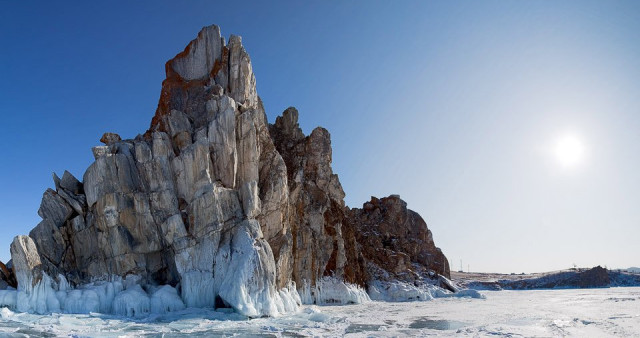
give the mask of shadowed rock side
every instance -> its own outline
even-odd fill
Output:
[[[6,265],[0,261],[0,290],[6,289],[8,287],[17,288],[17,281],[13,270],[10,263],[12,263],[11,261]]]
[[[313,285],[326,275],[365,287],[370,278],[367,260],[400,276],[411,261],[448,276],[448,268],[441,252],[436,248],[424,221],[400,201],[376,206],[378,213],[346,209],[341,184],[331,168],[332,153],[329,131],[319,127],[306,137],[297,124],[298,112],[290,107],[272,126],[268,124],[262,101],[257,96],[251,62],[239,36],[231,36],[228,45],[216,25],[204,28],[185,50],[168,62],[157,111],[148,130],[134,139],[122,139],[115,133],[105,133],[101,139],[104,145],[92,148],[95,159],[85,173],[81,182],[66,171],[61,178],[54,174],[54,188],[45,191],[38,213],[43,219],[30,233],[34,246],[22,246],[20,251],[39,256],[38,266],[54,284],[76,286],[99,280],[124,279],[132,275],[140,285],[172,285],[178,290],[185,306],[229,306],[248,316],[271,315],[291,310],[300,299],[291,298],[291,283]],[[398,244],[390,247],[386,238],[380,240],[358,233],[374,223],[398,239]],[[34,269],[20,265],[24,260],[13,258],[18,284],[23,280],[19,272]],[[402,268],[385,263],[398,255],[407,256]],[[0,268],[0,277],[9,273]]]

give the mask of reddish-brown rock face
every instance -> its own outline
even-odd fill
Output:
[[[8,268],[5,264],[0,261],[0,285],[2,282],[6,283],[6,286],[10,286],[14,288],[17,288],[17,283],[13,269]],[[1,286],[0,289],[2,289]]]
[[[358,249],[354,229],[350,223],[346,221],[346,209],[344,203],[344,192],[337,176],[331,169],[332,153],[330,134],[326,129],[318,127],[307,137],[303,134],[298,124],[298,111],[294,108],[288,108],[270,129],[276,148],[286,163],[288,176],[290,205],[289,222],[292,226],[293,240],[293,279],[299,284],[306,280],[312,283],[324,276],[335,276],[348,282],[364,285],[368,279],[364,258]]]
[[[353,228],[357,229],[356,238],[362,249],[362,255],[370,262],[385,270],[394,278],[409,281],[415,280],[430,270],[450,278],[450,273],[448,261],[440,249],[435,246],[432,235],[425,222],[419,214],[407,208],[407,204],[397,195],[393,195],[380,199],[372,197],[371,201],[364,204],[362,209],[350,209],[348,218]]]

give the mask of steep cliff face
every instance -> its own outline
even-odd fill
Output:
[[[303,134],[298,124],[298,111],[294,108],[287,108],[271,127],[270,131],[277,149],[284,159],[287,170],[290,194],[289,217],[294,240],[293,245],[293,278],[299,286],[304,281],[315,281],[324,276],[334,276],[348,282],[364,285],[368,278],[363,257],[356,242],[354,226],[346,220],[346,211],[344,203],[345,195],[337,175],[333,173],[331,166],[332,152],[329,131],[318,126],[308,137]]]
[[[122,139],[117,134],[107,133],[100,139],[105,145],[92,148],[95,159],[80,181],[67,172],[60,178],[54,174],[54,188],[45,191],[38,214],[44,219],[29,234],[34,246],[23,238],[20,252],[38,256],[38,269],[59,286],[69,281],[73,287],[94,281],[135,276],[138,285],[171,285],[180,291],[180,297],[186,306],[230,306],[249,316],[270,315],[290,310],[299,302],[290,284],[313,285],[325,275],[363,286],[371,279],[369,262],[398,273],[409,268],[409,261],[448,276],[447,260],[435,246],[426,225],[417,214],[394,206],[401,202],[375,204],[378,212],[350,210],[344,206],[344,190],[331,168],[332,152],[329,131],[319,127],[306,137],[297,123],[298,111],[289,107],[273,125],[268,124],[262,101],[257,95],[251,61],[238,36],[232,36],[227,44],[216,25],[204,28],[185,50],[167,63],[159,104],[148,131],[134,139]],[[380,239],[364,230],[371,226],[392,231]],[[384,263],[396,255],[407,256],[401,268]],[[34,271],[34,267],[22,266],[14,257],[15,271]],[[388,246],[388,236],[401,240],[394,246]],[[405,236],[416,236],[417,242]]]

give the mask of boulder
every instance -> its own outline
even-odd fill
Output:
[[[43,279],[43,274],[42,263],[38,251],[34,242],[30,237],[22,235],[15,237],[10,247],[10,251],[16,278],[18,284],[18,288],[26,290],[33,287]]]
[[[105,133],[104,133],[100,140],[100,142],[104,143],[106,145],[110,145],[115,143],[121,141],[121,136],[115,133],[107,132]]]

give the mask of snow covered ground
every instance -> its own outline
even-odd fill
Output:
[[[141,319],[133,319],[95,314],[79,315],[64,314],[40,315],[13,312],[5,308],[0,309],[0,336],[162,336],[167,337],[188,335],[195,336],[237,335],[246,336],[351,336],[486,336],[493,335],[516,336],[562,336],[571,335],[580,337],[629,336],[640,336],[640,288],[636,287],[621,288],[545,290],[517,291],[485,291],[486,299],[464,298],[436,298],[429,301],[396,303],[376,302],[343,306],[304,306],[298,313],[274,318],[248,319],[238,314],[198,309],[187,309],[169,314],[154,315]]]

